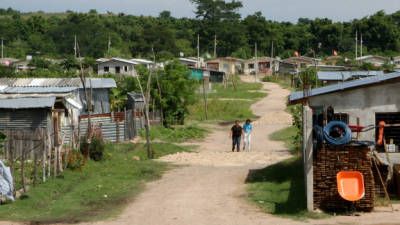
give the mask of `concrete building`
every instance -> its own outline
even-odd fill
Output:
[[[221,57],[219,58],[218,58],[206,61],[207,67],[210,69],[224,72],[228,77],[231,75],[240,74],[244,71],[242,66],[243,60],[235,58],[229,57]]]
[[[360,63],[370,63],[375,66],[377,67],[381,66],[387,62],[388,60],[387,58],[382,56],[378,56],[368,55],[369,56],[364,56],[354,59]]]
[[[274,65],[274,63],[278,63],[276,59],[269,57],[257,57],[257,60],[254,56],[253,58],[249,59],[244,62],[244,74],[248,75],[257,73],[256,72],[256,67],[258,70],[257,74],[270,75],[273,73],[273,72],[275,68]]]
[[[103,75],[108,73],[113,74],[119,74],[132,76],[136,75],[136,72],[134,66],[139,64],[141,64],[130,60],[118,58],[113,58],[109,60],[103,58],[96,61],[100,62],[98,64],[98,75]]]
[[[179,58],[179,61],[183,64],[190,66],[197,67],[206,67],[206,65],[204,59],[205,58],[199,57],[201,58],[193,57],[187,57],[185,58]]]
[[[291,104],[308,102],[303,108],[303,159],[307,198],[307,207],[309,211],[314,210],[314,180],[313,162],[315,154],[313,150],[313,129],[315,125],[323,126],[323,121],[327,119],[328,108],[333,108],[333,118],[352,125],[356,125],[359,118],[360,125],[366,127],[371,126],[375,128],[368,131],[359,133],[359,140],[376,142],[378,139],[378,128],[375,127],[383,120],[387,125],[392,125],[384,128],[384,138],[388,144],[392,141],[396,146],[400,145],[400,127],[395,125],[399,123],[400,113],[400,97],[397,93],[400,88],[400,73],[389,74],[354,80],[343,83],[305,91],[292,92],[289,100]],[[353,132],[352,139],[356,138],[358,134]],[[399,153],[390,153],[394,155]]]
[[[319,65],[321,62],[321,60],[319,59],[302,56],[297,56],[299,57],[293,57],[281,60],[284,62],[296,65],[298,70],[301,71],[299,70],[305,69],[312,66]]]
[[[330,66],[335,66],[337,65],[339,61],[341,61],[343,57],[341,56],[331,56],[329,57],[325,58],[327,59],[322,60],[321,64],[323,65]]]
[[[397,56],[392,58],[392,62],[391,62],[394,66],[394,70],[396,71],[400,71],[400,56]]]
[[[147,69],[149,69],[154,67],[154,62],[149,60],[144,59],[140,59],[134,58],[135,59],[130,59],[130,61],[134,62],[140,65],[144,65]]]
[[[326,110],[329,106],[333,107],[336,113],[340,113],[347,116],[350,124],[357,124],[357,118],[360,118],[362,126],[374,125],[381,120],[381,115],[386,114],[390,114],[400,116],[400,95],[396,94],[400,87],[400,73],[395,73],[375,76],[349,81],[339,84],[313,89],[309,91],[308,98],[309,106],[315,110],[319,109]],[[291,92],[290,99],[290,103],[299,103],[306,100],[303,91]],[[370,131],[361,133],[361,140],[375,141],[377,139],[375,129]],[[395,142],[400,144],[400,137],[395,137]]]

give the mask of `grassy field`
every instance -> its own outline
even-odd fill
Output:
[[[152,126],[150,130],[150,140],[159,139],[166,142],[173,143],[181,143],[189,140],[196,139],[201,139],[205,137],[205,132],[208,130],[197,125],[187,125],[183,126],[176,126],[172,128],[166,128],[162,126]],[[145,138],[145,131],[141,130],[139,133],[142,138]]]
[[[13,203],[7,202],[1,206],[0,216],[0,220],[16,221],[39,222],[47,223],[52,222],[74,222],[85,221],[93,219],[100,220],[118,213],[128,201],[135,197],[143,188],[145,183],[160,178],[163,172],[171,168],[167,164],[145,159],[146,152],[144,144],[108,144],[106,148],[105,159],[100,162],[89,161],[82,171],[78,170],[66,170],[62,175],[57,178],[50,179],[46,183],[40,184],[26,193],[29,198],[22,200],[19,199]],[[167,143],[155,143],[151,145],[156,158],[168,154],[190,150],[190,147],[183,147]]]
[[[208,110],[208,120],[215,121],[225,121],[244,120],[249,118],[253,119],[257,117],[250,109],[250,107],[253,103],[267,95],[267,93],[257,92],[262,89],[262,83],[247,83],[240,80],[239,77],[236,77],[236,89],[234,90],[231,83],[228,83],[226,88],[224,88],[223,84],[214,84],[213,89],[217,92],[208,94],[208,102],[207,106]],[[189,111],[188,120],[205,121],[204,104],[202,96],[198,95],[199,100],[196,104],[189,107]]]

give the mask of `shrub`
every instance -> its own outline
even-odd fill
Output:
[[[84,153],[83,155],[80,151],[74,149],[74,150],[71,151],[67,153],[63,153],[62,156],[63,164],[66,165],[67,168],[72,169],[82,169],[86,164],[85,157]]]
[[[87,142],[89,138],[85,137],[84,137],[81,142],[80,147],[81,154],[88,155],[87,148],[88,148],[90,155],[89,153],[90,158],[96,161],[101,161],[103,158],[105,146],[105,144],[102,138],[97,137],[93,137],[91,140],[89,146]]]

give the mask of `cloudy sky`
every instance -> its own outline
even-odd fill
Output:
[[[241,12],[244,17],[257,11],[261,11],[266,18],[278,21],[287,21],[296,22],[299,17],[315,18],[316,17],[327,17],[335,21],[345,21],[366,16],[371,14],[379,10],[385,10],[385,12],[390,13],[400,10],[400,0],[242,0],[244,7]],[[193,17],[194,6],[187,0],[0,0],[0,8],[6,8],[11,7],[25,12],[42,10],[48,12],[63,12],[67,10],[86,12],[90,9],[95,9],[99,12],[103,13],[109,11],[116,13],[122,12],[128,14],[157,16],[161,11],[166,10],[171,11],[173,16],[178,17]]]

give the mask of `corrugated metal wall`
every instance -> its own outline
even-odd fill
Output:
[[[47,127],[48,123],[48,115],[49,111],[44,109],[31,109],[27,110],[0,110],[0,130],[14,130],[43,128]]]
[[[113,142],[130,140],[134,139],[136,134],[135,129],[141,129],[143,126],[143,118],[136,118],[136,128],[133,120],[134,116],[131,110],[128,110],[125,117],[125,113],[101,114],[96,114],[92,115],[91,122],[93,126],[98,127],[102,126],[102,132],[104,140]],[[80,133],[81,137],[85,135],[87,130],[88,123],[88,119],[84,117],[81,117],[80,122]],[[71,136],[71,126],[62,126],[62,133],[66,134],[65,143],[69,143]],[[74,128],[77,135],[78,133],[78,128]]]

